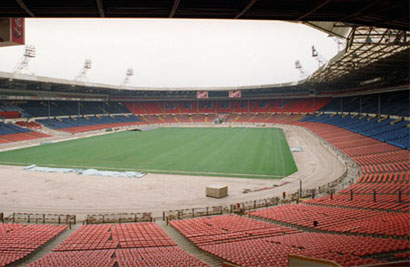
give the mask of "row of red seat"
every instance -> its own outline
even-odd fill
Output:
[[[379,141],[369,141],[369,138],[331,125],[318,123],[300,123],[300,125],[308,128],[352,157],[352,158],[361,168],[362,174],[356,183],[338,193],[345,194],[350,193],[352,189],[355,194],[372,194],[375,190],[377,194],[391,194],[395,195],[402,194],[409,194],[410,190],[407,185],[409,181],[410,151],[398,148]],[[371,206],[386,209],[390,209],[391,205],[378,202]],[[397,202],[399,203],[394,208],[403,211],[408,210],[408,205]],[[343,145],[350,142],[360,144],[361,140],[363,143],[357,147],[353,147],[345,148]],[[356,201],[357,207],[361,207],[359,202]],[[349,203],[349,207],[353,203]]]
[[[339,194],[350,194],[352,189],[354,194],[372,194],[376,191],[376,195],[380,196],[382,194],[388,194],[395,195],[397,204],[401,204],[398,197],[399,191],[404,195],[409,194],[410,190],[408,183],[356,183],[340,191],[339,190]],[[379,200],[380,202],[380,197]]]
[[[395,162],[399,162],[408,161],[410,158],[410,151],[402,150],[398,150],[400,151],[388,152],[383,152],[372,155],[368,155],[360,157],[355,157],[355,161],[360,165],[365,165],[378,164]]]
[[[397,171],[395,172],[393,171],[381,173],[375,173],[363,171],[364,174],[360,176],[357,182],[358,183],[393,183],[391,184],[397,183],[401,183],[408,184],[409,182],[409,172],[407,168],[407,171]]]
[[[410,221],[410,213],[396,213],[370,210],[333,207],[324,206],[291,204],[254,211],[249,214],[253,216],[271,220],[273,221],[317,229],[323,231],[351,233],[372,234],[391,236],[410,236],[410,229],[407,222]]]
[[[292,115],[288,114],[231,114],[227,116],[227,122],[242,123],[285,123],[292,124],[292,122],[296,122],[306,115],[300,114],[296,114]],[[191,116],[178,114],[176,115],[144,115],[140,116],[142,120],[149,124],[176,123],[211,123],[216,118],[216,114],[192,114]]]
[[[129,223],[121,224],[83,225],[78,229],[50,253],[37,260],[29,266],[208,266],[184,251],[177,246],[156,223]]]
[[[185,114],[208,113],[245,113],[249,112],[256,113],[289,112],[300,113],[306,113],[313,112],[318,110],[330,102],[330,98],[320,98],[316,99],[298,99],[276,100],[266,100],[260,101],[256,100],[244,101],[202,101],[198,102],[194,101],[176,102],[177,101],[155,102],[124,102],[125,106],[133,113],[138,115],[145,114]]]
[[[169,223],[190,240],[197,245],[204,244],[230,242],[233,240],[237,240],[252,239],[271,236],[296,233],[301,231],[296,229],[277,225],[248,218],[231,215],[221,215],[223,216],[204,217],[185,220],[178,220],[172,221]]]
[[[357,147],[354,147],[343,149],[342,148],[343,152],[351,157],[355,157],[359,156],[370,155],[379,153],[383,153],[397,151],[402,150],[399,147],[380,142],[376,143]]]
[[[34,139],[50,137],[50,135],[42,134],[44,133],[32,132],[28,132],[24,133],[18,133],[12,134],[0,135],[0,143],[7,143],[21,141],[34,140]]]
[[[398,172],[405,171],[410,169],[410,162],[407,160],[401,160],[403,161],[399,161],[387,163],[372,164],[359,166],[361,167],[362,174],[363,173],[367,173],[367,174],[371,173],[384,172]]]
[[[354,266],[381,263],[386,261],[378,261],[371,257],[387,252],[403,251],[408,248],[410,244],[409,240],[401,239],[367,237],[363,236],[349,236],[337,234],[332,234],[305,232],[298,231],[292,232],[292,228],[272,224],[247,218],[236,216],[223,215],[218,216],[171,221],[171,225],[177,229],[185,236],[196,244],[199,248],[234,264],[241,266],[288,266],[288,255],[291,254],[323,259],[332,260],[343,266]],[[277,227],[278,232],[273,235],[269,233],[243,238],[242,233],[250,232],[255,228],[266,231]],[[226,234],[232,234],[226,238]],[[214,238],[218,236],[222,238]]]
[[[35,122],[29,122],[21,121],[17,121],[16,124],[23,127],[35,129],[41,129],[42,127],[42,125]]]
[[[293,247],[287,246],[283,246],[265,241],[266,240],[250,240],[248,241],[236,242],[232,244],[219,246],[219,247],[210,245],[202,248],[206,251],[213,254],[230,261],[241,266],[289,266],[288,261],[289,254],[305,256],[315,258],[327,259],[336,262],[342,266],[352,266],[376,264],[386,262],[384,261],[378,261],[372,258],[364,258],[351,255],[342,255],[338,253],[330,251],[326,251],[321,253],[316,251],[303,250]]]
[[[128,122],[124,123],[118,123],[104,124],[92,125],[73,127],[60,129],[60,131],[62,131],[72,133],[79,133],[83,132],[101,130],[111,128],[128,126],[135,125],[141,125],[144,123],[140,122]]]
[[[8,119],[16,118],[20,118],[20,114],[21,115],[19,111],[0,111],[0,117],[2,117]]]
[[[20,260],[33,252],[67,228],[66,226],[60,225],[34,225],[12,224],[0,224],[0,266],[4,266]]]
[[[365,137],[363,138],[350,140],[346,140],[342,139],[341,140],[337,142],[333,142],[333,144],[337,146],[340,149],[354,148],[357,147],[366,146],[379,143],[379,141],[375,139],[369,137]]]
[[[208,266],[190,255],[177,246],[171,246],[169,247],[141,248],[125,249],[94,250],[78,251],[55,252],[48,254],[29,265],[31,267],[41,267],[45,266],[50,267],[58,267],[63,266],[67,267],[72,266],[105,266],[109,267],[116,266],[122,267],[151,266]]]
[[[340,194],[333,196],[333,200],[329,195],[314,199],[306,201],[303,203],[311,204],[331,206],[342,207],[349,207],[356,208],[358,207],[366,209],[382,210],[391,211],[400,211],[405,212],[409,211],[410,203],[410,195],[401,195],[401,202],[398,195],[377,195],[375,203],[373,195],[354,195],[352,200],[348,189]]]
[[[156,223],[139,223],[137,224],[122,224],[110,225],[106,224],[100,225],[86,225],[82,226],[54,250],[55,251],[92,250],[97,249],[131,248],[147,247],[173,246],[175,244]]]

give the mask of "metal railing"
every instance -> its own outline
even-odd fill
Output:
[[[125,213],[103,214],[92,214],[86,215],[83,224],[94,224],[115,223],[121,223],[142,222],[152,222],[153,218],[151,212],[145,212],[143,213]]]

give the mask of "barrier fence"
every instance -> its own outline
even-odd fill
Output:
[[[86,215],[85,220],[84,218],[83,224],[88,224],[121,223],[142,222],[152,222],[153,218],[151,212],[147,212],[143,213],[128,213],[106,214],[94,214]]]
[[[76,224],[76,215],[62,214],[46,214],[26,213],[13,213],[13,214],[3,220],[3,222],[22,223],[48,224],[66,224],[70,226],[71,228],[71,224]]]
[[[297,192],[287,195],[284,193],[282,198],[276,197],[248,201],[236,203],[224,206],[217,206],[201,208],[182,209],[165,211],[163,213],[163,219],[167,224],[171,220],[200,217],[205,216],[228,214],[234,213],[241,215],[256,209],[272,206],[281,204],[285,204],[294,202],[298,203],[300,199],[307,198],[314,198],[318,194],[328,193],[329,194],[334,191],[334,187],[340,184],[347,176],[347,170],[339,177],[335,180],[317,188],[301,190]]]

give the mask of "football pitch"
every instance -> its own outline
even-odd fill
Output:
[[[277,179],[293,174],[297,169],[282,129],[274,128],[160,128],[155,130],[145,131],[127,131],[74,140],[42,145],[0,153],[0,164],[15,165],[36,165],[46,167],[81,168],[93,168],[102,170],[135,171],[157,173],[254,178]]]

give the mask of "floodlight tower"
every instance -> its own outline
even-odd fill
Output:
[[[319,67],[321,67],[327,63],[329,61],[325,58],[319,53],[318,52],[314,46],[312,46],[312,57],[313,57],[317,60]]]
[[[308,76],[305,70],[298,59],[297,61],[296,59],[295,64],[295,68],[299,71],[300,75],[300,78],[303,79],[307,77]]]
[[[86,59],[84,63],[83,69],[81,71],[75,78],[76,81],[81,81],[86,82],[87,80],[87,73],[90,68],[91,70],[92,64],[92,63],[91,59]]]
[[[130,82],[131,76],[135,75],[134,74],[134,72],[132,68],[128,68],[126,72],[126,76],[121,85],[123,86],[127,86]]]
[[[27,45],[26,47],[25,45],[25,50],[23,55],[19,62],[16,65],[14,69],[14,72],[17,73],[33,75],[34,73],[29,70],[29,64],[30,60],[36,57],[36,49],[34,45]]]

